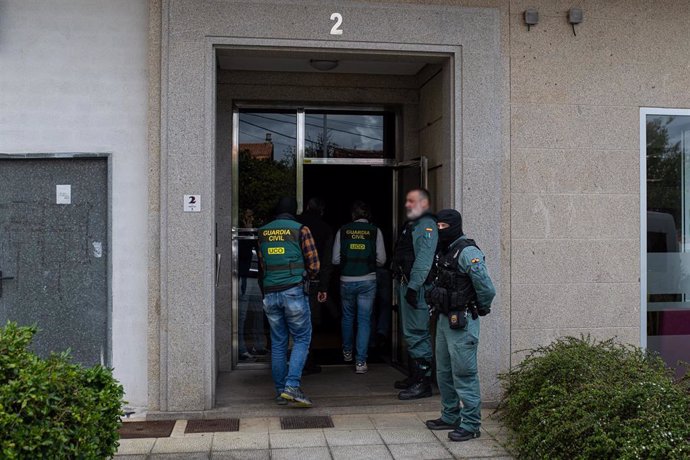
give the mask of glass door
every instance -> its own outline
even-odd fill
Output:
[[[422,156],[415,159],[397,163],[393,170],[393,195],[394,199],[393,208],[393,222],[395,239],[397,238],[405,218],[404,205],[407,191],[414,188],[428,188],[428,159]],[[407,352],[407,347],[403,338],[401,316],[399,312],[398,285],[398,281],[393,281],[393,302],[398,308],[394,308],[392,322],[393,327],[392,360],[403,366],[407,366],[408,357]]]
[[[426,184],[426,159],[422,158],[395,166],[395,134],[396,116],[394,112],[366,110],[305,109],[255,109],[244,108],[233,111],[232,187],[232,279],[231,284],[232,366],[243,368],[266,367],[270,361],[269,329],[263,313],[262,298],[258,283],[258,228],[272,219],[274,206],[281,196],[296,196],[298,203],[298,212],[302,211],[304,199],[319,197],[327,202],[325,220],[335,230],[349,220],[349,208],[354,198],[372,202],[378,218],[386,220],[380,226],[391,241],[395,234],[392,227],[397,226],[396,219],[391,217],[391,211],[397,216],[397,188],[393,183],[400,183],[409,188]],[[315,325],[311,353],[328,363],[333,349],[340,358],[338,284],[334,282],[323,316],[331,315],[334,320]],[[397,344],[402,342],[396,329],[392,342]]]
[[[270,363],[269,329],[263,311],[262,297],[258,282],[258,228],[270,221],[277,201],[284,196],[295,196],[301,204],[301,182],[298,178],[299,136],[298,111],[260,110],[236,110],[233,116],[233,178],[232,243],[233,265],[232,300],[233,348],[233,367],[263,367]]]

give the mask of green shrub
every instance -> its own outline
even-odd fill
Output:
[[[114,455],[118,445],[118,429],[121,423],[123,388],[113,377],[110,369],[99,366],[88,368],[70,362],[68,352],[53,355],[43,360],[27,349],[36,331],[36,327],[21,327],[9,322],[4,328],[0,328],[0,458],[7,459],[63,458],[102,459]]]
[[[504,421],[514,434],[512,444],[520,458],[559,459],[671,459],[690,458],[690,396],[685,388],[673,381],[672,373],[658,356],[653,356],[638,348],[616,344],[612,340],[597,342],[587,338],[566,337],[532,351],[527,358],[507,373],[500,376],[506,393],[498,408]]]

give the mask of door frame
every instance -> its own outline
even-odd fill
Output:
[[[113,157],[112,152],[57,152],[53,153],[43,152],[35,153],[0,153],[0,160],[41,160],[84,159],[105,159],[107,172],[106,181],[107,205],[105,210],[106,214],[106,229],[107,233],[106,238],[107,243],[106,260],[106,351],[102,364],[108,367],[112,367],[113,363],[113,340],[112,336],[113,324],[112,283],[113,266],[112,253],[113,253],[112,236],[112,210],[113,202],[112,198],[113,168]]]
[[[357,50],[374,54],[398,55],[419,54],[445,55],[448,59],[448,93],[451,97],[446,103],[449,155],[449,192],[451,207],[461,208],[462,198],[462,140],[459,136],[462,132],[461,119],[462,46],[443,44],[434,45],[398,43],[394,44],[361,42],[306,40],[296,46],[294,41],[287,39],[265,39],[207,36],[205,40],[205,88],[204,110],[205,118],[204,149],[211,158],[216,158],[217,124],[217,89],[216,50],[220,48],[229,49],[251,49],[258,50],[276,48],[289,51],[318,50],[322,53]],[[205,408],[210,409],[215,406],[216,384],[218,369],[216,354],[216,335],[212,333],[203,338],[205,352],[203,361],[204,385],[203,399]],[[160,403],[161,410],[169,410],[169,382],[178,378],[170,373],[168,365],[170,361],[166,346],[161,346],[161,365],[160,392],[163,396]],[[215,331],[215,312],[216,302],[215,283],[210,283],[205,293],[206,313],[209,330]],[[205,248],[207,256],[204,271],[213,279],[217,269],[215,241],[209,241]],[[216,166],[214,161],[207,161],[202,175],[208,179],[206,191],[215,191]],[[163,283],[161,287],[161,296],[168,303],[168,287]],[[162,255],[161,272],[166,273],[170,262]],[[164,327],[161,334],[161,343],[167,344],[170,338]],[[215,209],[215,193],[209,193],[209,209]],[[215,226],[215,213],[205,223],[209,230]],[[167,175],[162,181],[162,190],[169,188]],[[165,132],[169,129],[166,123],[161,131]],[[361,110],[365,107],[355,107]]]

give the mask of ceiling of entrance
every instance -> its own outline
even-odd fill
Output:
[[[374,54],[313,51],[315,52],[274,50],[261,51],[245,49],[217,49],[217,61],[219,69],[224,70],[295,72],[338,73],[363,74],[398,75],[416,75],[426,64],[439,63],[448,58],[441,55],[404,55]],[[311,64],[311,60],[324,60],[337,61],[337,68],[327,71],[318,71]]]

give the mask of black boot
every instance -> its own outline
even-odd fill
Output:
[[[410,400],[423,398],[432,396],[432,389],[429,377],[424,377],[423,379],[415,383],[407,389],[402,391],[398,395],[398,399],[403,400]]]
[[[432,396],[432,391],[430,379],[427,375],[430,371],[431,367],[431,363],[422,359],[417,359],[415,362],[415,371],[413,375],[414,383],[408,388],[398,394],[398,399],[403,400],[410,400],[423,398]]]

